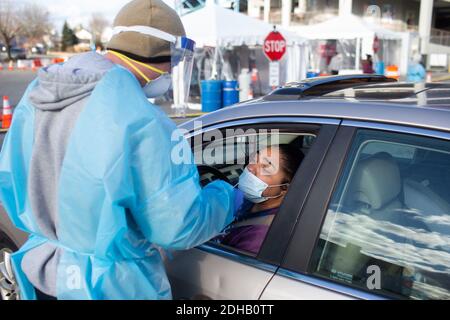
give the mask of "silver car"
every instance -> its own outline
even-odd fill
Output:
[[[203,129],[195,131],[194,120],[182,125],[192,140],[205,141],[202,146],[194,145],[193,152],[199,155],[206,147],[233,159],[241,165],[216,163],[205,157],[199,157],[203,184],[215,179],[226,180],[234,185],[245,165],[242,160],[252,137],[263,129],[278,132],[277,143],[294,145],[306,155],[270,228],[259,252],[254,254],[221,244],[220,238],[188,251],[168,253],[166,263],[175,299],[450,299],[450,170],[450,84],[418,84],[388,83],[351,86],[306,95],[295,85],[261,99],[221,110],[199,118]],[[223,131],[239,128],[235,136],[226,136],[227,141],[204,139],[214,128]],[[264,132],[258,139],[267,146],[267,136]]]

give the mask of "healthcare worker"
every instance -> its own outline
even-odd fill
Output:
[[[30,299],[43,296],[64,299],[171,299],[171,290],[158,248],[187,249],[198,245],[217,235],[233,218],[233,187],[224,182],[214,182],[201,189],[196,165],[187,163],[175,164],[170,156],[175,146],[186,141],[171,139],[176,126],[159,108],[148,102],[148,98],[164,94],[170,87],[171,73],[179,76],[183,70],[190,76],[194,43],[185,37],[184,28],[177,14],[160,0],[134,0],[121,9],[114,22],[114,34],[108,45],[109,53],[104,56],[91,52],[76,56],[65,63],[41,69],[36,80],[31,84],[14,112],[14,118],[0,154],[0,199],[15,225],[30,234],[29,240],[12,258],[21,298]]]
[[[426,76],[426,71],[424,67],[421,63],[421,58],[420,54],[416,53],[417,54],[414,54],[408,66],[407,73],[407,79],[405,79],[409,82],[417,83],[421,82],[425,82]]]

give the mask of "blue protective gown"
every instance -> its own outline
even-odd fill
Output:
[[[57,240],[50,240],[44,236],[34,219],[27,195],[27,182],[34,137],[33,123],[35,110],[26,97],[36,83],[31,84],[15,111],[11,128],[6,136],[0,157],[0,199],[14,224],[19,228],[30,234],[29,240],[13,257],[13,264],[23,299],[36,299],[34,288],[21,269],[21,260],[27,251],[40,245],[50,243],[62,250],[57,273],[57,299],[171,299],[171,292],[160,253],[155,246],[167,249],[188,249],[203,243],[219,233],[233,218],[233,187],[223,181],[217,181],[201,189],[197,169],[194,164],[174,164],[171,160],[171,151],[180,141],[172,141],[171,136],[176,126],[159,108],[150,104],[144,95],[138,82],[132,74],[124,68],[117,66],[107,72],[95,88],[78,118],[68,143],[59,180]],[[188,144],[183,138],[181,143]]]
[[[426,77],[426,71],[422,64],[418,63],[410,63],[408,67],[407,74],[407,81],[416,83],[419,82],[424,82]]]

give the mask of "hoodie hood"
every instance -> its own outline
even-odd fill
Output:
[[[114,63],[100,55],[94,52],[88,52],[73,57],[65,63],[53,65],[40,69],[38,73],[38,84],[30,93],[29,98],[32,104],[38,109],[45,111],[59,111],[89,96],[97,84],[108,70],[114,67]]]

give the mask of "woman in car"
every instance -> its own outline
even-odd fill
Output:
[[[304,157],[303,153],[299,149],[289,145],[278,145],[262,149],[253,156],[249,164],[244,170],[239,179],[237,197],[238,209],[236,215],[236,219],[222,238],[221,242],[222,244],[253,253],[258,253],[260,248],[269,228],[283,201],[288,189],[290,183]]]

